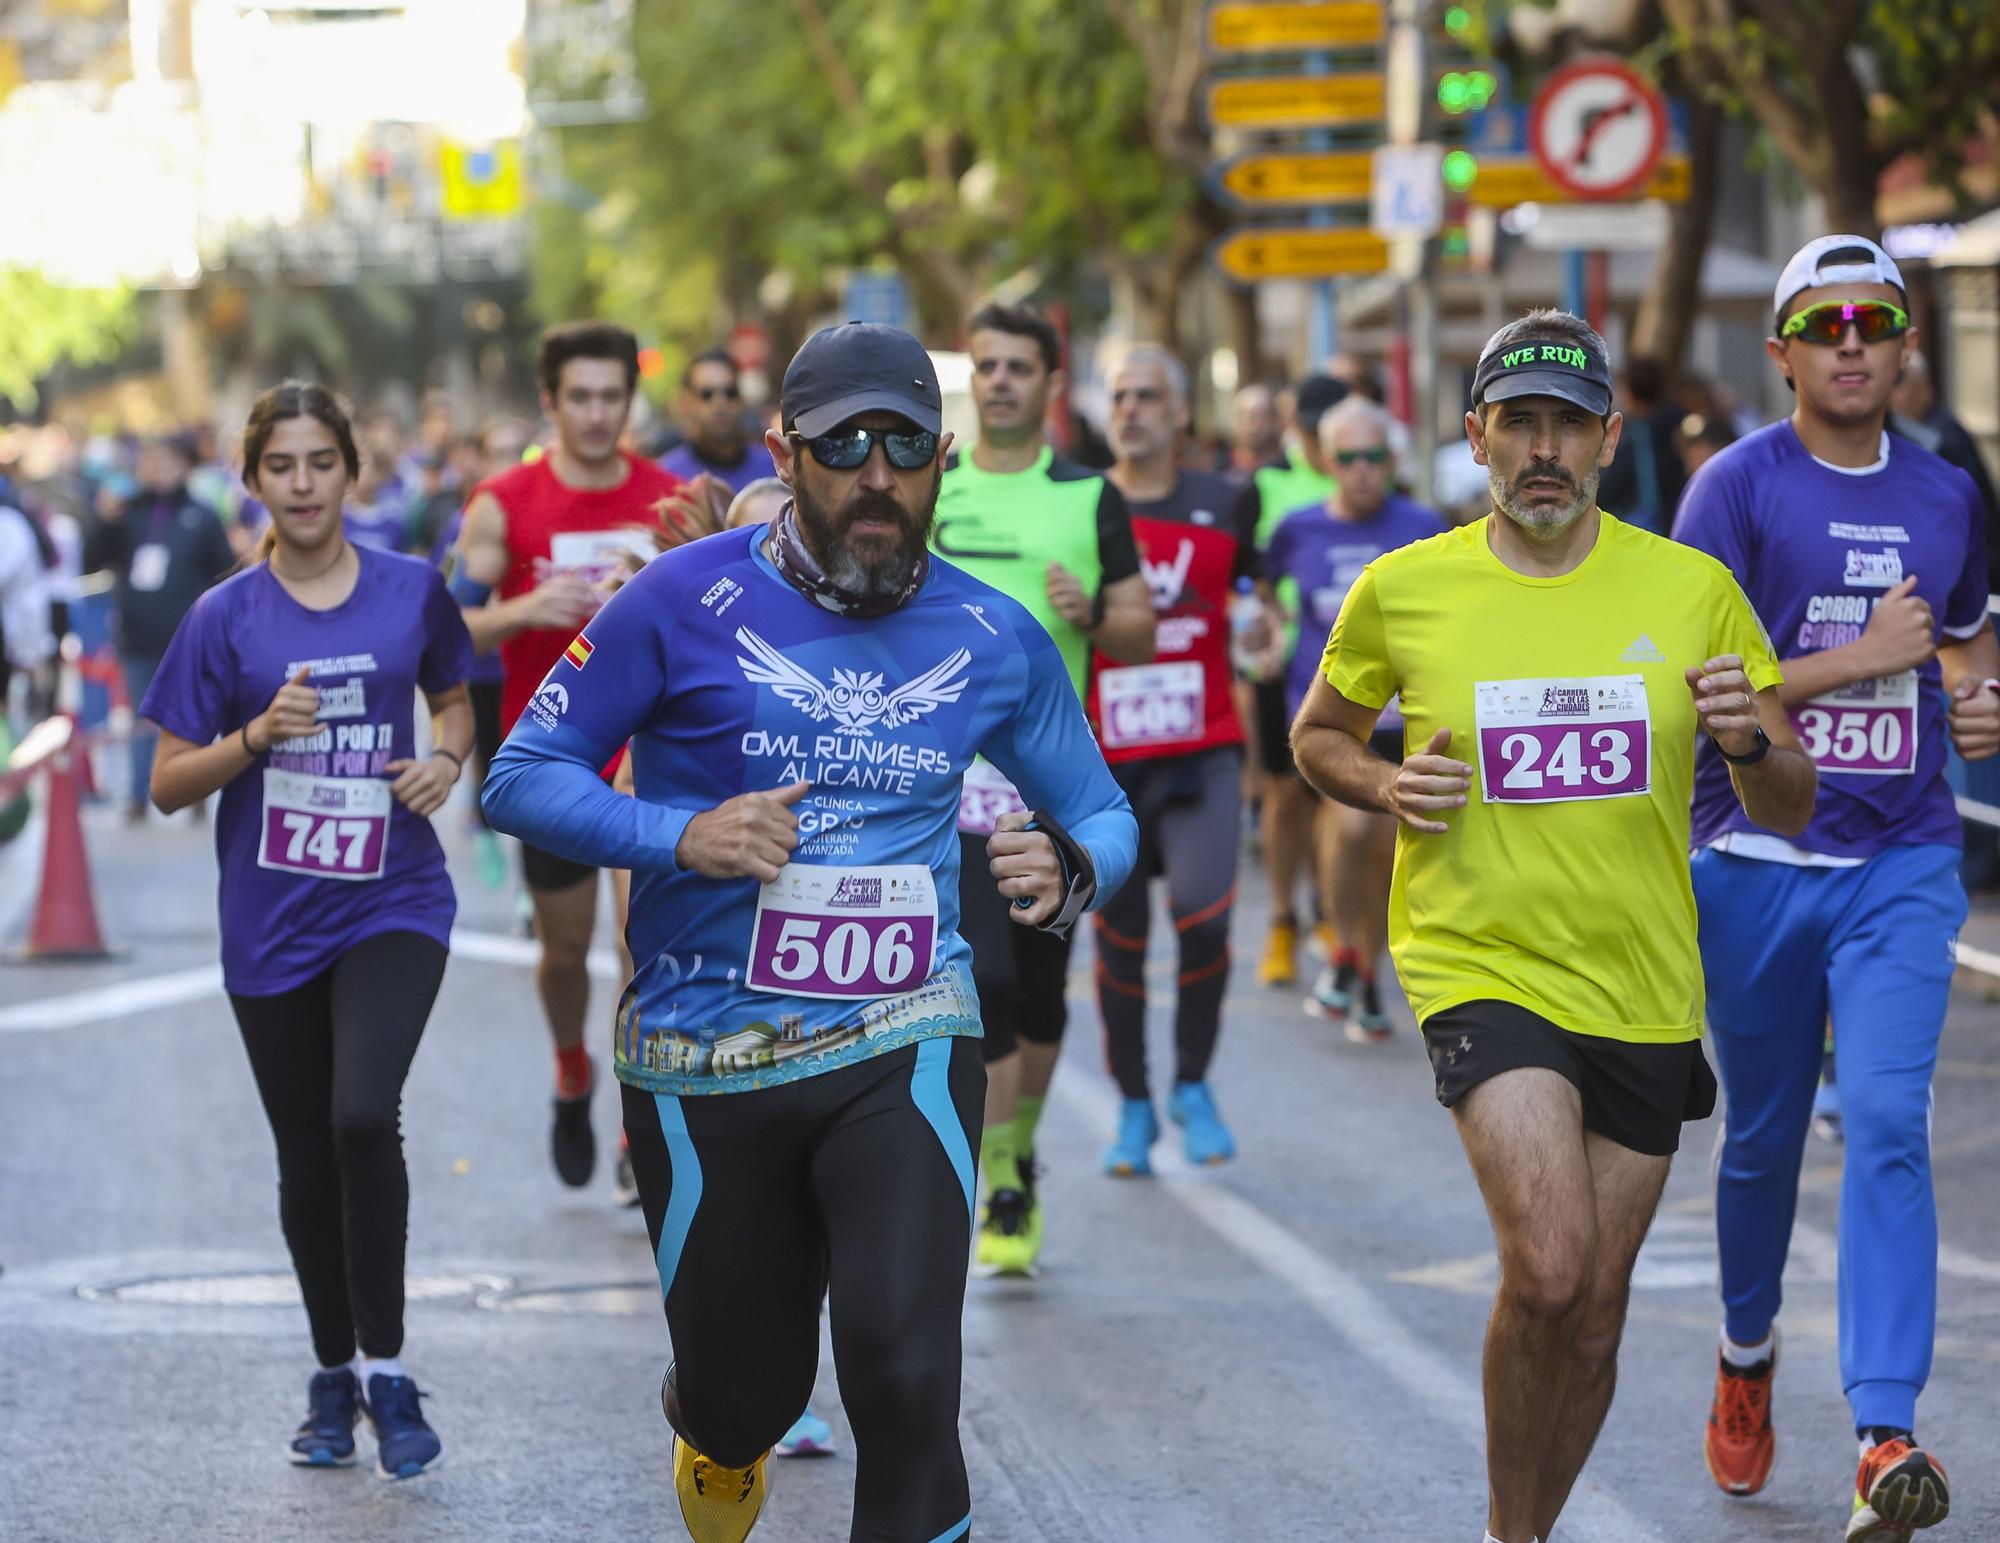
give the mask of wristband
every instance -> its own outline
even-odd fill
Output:
[[[1047,811],[1035,811],[1025,829],[1046,834],[1056,849],[1064,871],[1066,890],[1063,904],[1048,920],[1038,925],[1037,930],[1064,937],[1095,896],[1097,887],[1093,863],[1087,851]],[[1014,907],[1022,910],[1031,909],[1034,903],[1029,896],[1015,898]]]
[[[1757,763],[1766,757],[1772,747],[1771,742],[1764,730],[1759,726],[1756,731],[1756,743],[1752,751],[1742,755],[1733,755],[1721,746],[1720,741],[1714,741],[1715,748],[1725,761],[1734,766],[1745,766]]]
[[[458,771],[462,773],[464,766],[463,757],[441,746],[435,746],[432,753],[435,756],[443,756],[451,760]]]
[[[248,754],[254,759],[261,754],[255,750],[248,736],[249,722],[245,722],[240,731],[240,735],[243,746]]]

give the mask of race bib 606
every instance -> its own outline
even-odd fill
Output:
[[[1475,683],[1475,722],[1484,802],[1536,803],[1629,797],[1647,794],[1650,786],[1650,718],[1644,677],[1626,676],[1531,679]]]

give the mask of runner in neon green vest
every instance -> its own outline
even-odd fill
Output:
[[[943,475],[931,544],[940,555],[1021,602],[1057,641],[1081,701],[1092,646],[1124,663],[1149,663],[1154,652],[1154,617],[1124,499],[1103,477],[1056,454],[1044,443],[1042,427],[1049,400],[1062,384],[1060,343],[1054,328],[1032,309],[988,304],[967,321],[979,442],[952,462]],[[984,841],[998,821],[1025,822],[1027,812],[1010,784],[983,760],[968,768],[959,821],[965,864],[961,892],[961,932],[971,946],[985,1038],[988,1086],[981,1154],[987,1189],[975,1260],[983,1274],[1031,1275],[1043,1237],[1033,1178],[1033,1137],[1061,1043],[1069,940],[1014,924],[988,877]]]

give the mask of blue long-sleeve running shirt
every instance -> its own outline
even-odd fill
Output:
[[[958,804],[964,768],[981,752],[1013,780],[1031,808],[1050,812],[1091,855],[1101,904],[1125,882],[1136,860],[1137,824],[1098,750],[1053,641],[1019,604],[939,558],[914,599],[887,616],[858,620],[825,609],[785,582],[762,550],[762,526],[696,541],[654,560],[603,608],[549,674],[489,769],[482,802],[493,825],[570,860],[634,872],[628,940],[637,969],[617,1012],[615,1069],[621,1081],[670,1095],[741,1091],[815,1075],[922,1039],[981,1033],[968,947],[958,935]],[[812,788],[797,804],[800,843],[778,881],[716,880],[678,868],[674,851],[689,820],[734,796],[803,780]],[[614,793],[598,773],[629,740],[638,797]]]

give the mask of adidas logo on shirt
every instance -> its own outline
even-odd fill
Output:
[[[1621,656],[1624,661],[1633,662],[1663,662],[1666,656],[1653,642],[1648,635],[1641,634],[1639,638],[1625,648]]]

